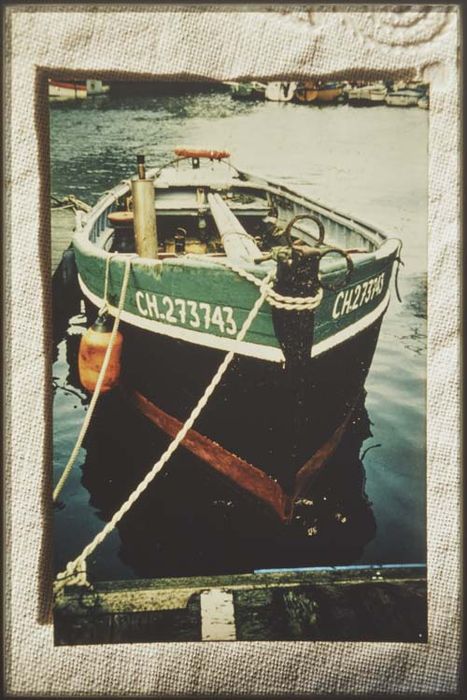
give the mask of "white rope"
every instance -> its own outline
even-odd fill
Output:
[[[169,460],[189,431],[204,408],[235,355],[235,348],[227,353],[208,386],[187,420],[163,454],[128,498],[116,512],[111,519],[105,526],[83,550],[79,556],[68,564],[65,570],[57,575],[55,587],[56,592],[69,583],[85,582],[85,560],[116,526]],[[269,273],[261,283],[260,295],[251,309],[236,338],[236,342],[241,342],[259,311],[269,291],[273,273]]]
[[[88,428],[96,405],[100,394],[118,329],[127,289],[129,278],[131,263],[131,258],[127,257],[119,302],[109,342],[95,388],[80,432],[72,452],[61,476],[53,492],[53,500],[55,503],[72,469]],[[106,262],[106,272],[104,298],[104,308],[106,307],[110,260],[110,255]]]
[[[321,302],[323,295],[323,290],[320,286],[315,296],[303,297],[295,297],[283,295],[277,292],[267,283],[267,295],[265,299],[270,305],[280,309],[299,311],[306,310],[312,310],[318,307]],[[254,275],[250,273],[243,268],[233,263],[226,259],[218,258],[211,258],[215,262],[221,264],[257,286],[262,290],[264,281],[259,279]],[[203,257],[195,254],[190,254],[189,257],[200,259]]]

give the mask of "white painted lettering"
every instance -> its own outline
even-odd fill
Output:
[[[148,308],[149,314],[153,317],[157,319],[159,318],[159,314],[157,298],[156,294],[150,294],[146,291],[146,303]]]
[[[383,291],[384,287],[385,273],[383,272],[378,276],[358,284],[351,288],[338,293],[335,300],[332,311],[332,316],[335,320],[345,314],[351,313],[370,301],[376,296],[380,295]]]
[[[352,305],[352,310],[356,310],[358,308],[361,291],[361,287],[362,286],[358,285],[354,288],[355,293],[355,297],[354,301]]]
[[[339,303],[342,299],[344,297],[344,293],[340,291],[336,298],[333,309],[332,314],[333,318],[336,319],[341,315],[342,311],[339,311],[338,307]]]
[[[135,297],[136,303],[139,313],[146,317],[148,316],[148,310],[143,307],[141,302],[144,297],[144,296],[143,292],[139,291],[137,291]]]
[[[145,317],[150,317],[171,324],[188,324],[194,328],[202,328],[210,333],[215,325],[222,334],[237,335],[237,326],[234,316],[234,308],[227,306],[221,307],[217,305],[213,306],[209,303],[170,297],[166,295],[160,298],[155,293],[145,292],[138,290],[135,295],[136,306],[140,314]],[[336,300],[334,315],[336,318],[337,306]],[[159,312],[159,304],[161,304],[162,313]]]
[[[344,297],[342,305],[342,309],[341,314],[345,314],[349,313],[352,309],[352,289],[349,290],[349,289],[344,292]]]

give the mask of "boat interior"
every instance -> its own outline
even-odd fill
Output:
[[[164,168],[154,174],[157,240],[159,258],[198,254],[209,256],[225,256],[246,263],[258,262],[270,253],[273,247],[290,245],[296,239],[315,248],[319,242],[355,254],[370,253],[378,248],[385,239],[379,232],[327,209],[288,189],[241,173],[231,167],[218,172],[212,167],[202,168],[194,161],[191,168]],[[127,189],[120,197],[109,199],[109,204],[96,219],[90,231],[90,239],[97,246],[109,252],[134,253],[135,247],[131,189]],[[287,226],[296,218],[293,227]]]

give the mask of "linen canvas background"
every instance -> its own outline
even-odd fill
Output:
[[[460,310],[459,153],[459,7],[414,5],[408,13],[389,5],[366,7],[271,5],[267,6],[165,5],[73,5],[7,6],[4,43],[5,207],[5,479],[5,624],[6,690],[9,695],[265,695],[412,693],[453,693],[458,690],[461,648],[460,559],[460,408],[459,367]],[[390,75],[420,78],[430,83],[429,148],[428,420],[427,424],[428,486],[429,643],[425,645],[362,643],[291,642],[148,644],[87,647],[54,647],[51,615],[51,309],[47,75],[51,72],[79,77],[122,78],[278,79],[310,76],[337,77]]]

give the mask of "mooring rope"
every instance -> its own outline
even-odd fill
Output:
[[[116,526],[169,460],[184,439],[206,405],[210,397],[220,382],[225,372],[232,361],[236,352],[235,347],[227,353],[206,389],[184,424],[163,454],[105,526],[83,550],[76,559],[68,563],[65,570],[57,575],[54,588],[56,593],[67,584],[76,583],[86,586],[86,559]],[[266,298],[270,289],[274,272],[270,272],[261,283],[260,295],[251,309],[238,334],[235,342],[238,343],[242,341]]]
[[[92,207],[71,194],[67,195],[61,200],[51,194],[51,199],[54,204],[51,208],[56,210],[61,209],[73,208],[75,211],[90,212]]]
[[[259,287],[261,291],[266,287],[266,302],[275,307],[281,309],[296,311],[308,310],[312,310],[318,307],[322,300],[323,294],[323,290],[320,286],[315,296],[303,297],[296,297],[283,295],[274,290],[268,281],[265,285],[266,276],[262,281],[250,272],[226,259],[218,258],[212,258],[213,262],[220,264]],[[189,254],[189,257],[200,259],[203,257],[196,254]]]
[[[60,478],[53,492],[53,500],[55,503],[72,469],[80,449],[94,412],[101,390],[110,359],[111,354],[117,333],[125,299],[129,278],[131,266],[132,256],[126,258],[125,267],[121,291],[117,310],[109,342],[95,388],[79,434],[68,461]],[[106,263],[106,269],[104,293],[104,304],[101,311],[105,311],[107,307],[107,301],[109,274],[110,260],[116,255],[115,253],[108,256]]]

